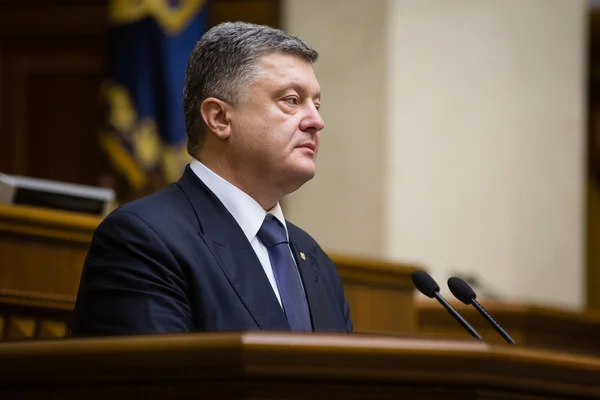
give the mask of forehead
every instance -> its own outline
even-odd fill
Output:
[[[313,65],[309,62],[299,57],[293,55],[278,53],[265,54],[259,58],[259,64],[262,72],[260,77],[256,83],[265,85],[284,85],[292,83],[296,83],[305,86],[311,91],[319,91],[320,87],[314,71]]]

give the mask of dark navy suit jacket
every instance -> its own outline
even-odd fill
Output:
[[[202,331],[289,330],[287,320],[254,250],[236,221],[214,194],[210,191],[188,166],[180,180],[149,196],[122,206],[106,217],[96,230],[84,266],[71,325],[72,336],[145,334]],[[308,234],[287,221],[292,252],[295,257],[308,301],[314,331],[352,332],[352,323],[340,279],[332,261]]]

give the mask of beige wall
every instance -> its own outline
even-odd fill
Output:
[[[583,303],[584,149],[584,51],[585,3],[581,0],[516,0],[494,1],[470,0],[425,0],[325,1],[285,0],[285,26],[317,48],[323,56],[316,69],[324,92],[323,115],[326,122],[317,178],[286,200],[286,215],[313,234],[326,249],[375,255],[425,264],[442,285],[451,272],[474,272],[507,296],[554,304],[579,306]]]
[[[329,250],[377,256],[383,255],[385,242],[383,190],[384,138],[384,117],[381,101],[384,97],[385,39],[384,23],[385,1],[375,1],[367,8],[364,0],[296,0],[284,2],[284,26],[290,31],[298,34],[321,53],[321,58],[316,67],[322,90],[322,113],[325,123],[319,157],[317,176],[299,191],[284,200],[284,210],[288,219],[296,222],[310,233]]]

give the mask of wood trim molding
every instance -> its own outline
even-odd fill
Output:
[[[5,233],[22,234],[32,236],[38,236],[46,238],[71,241],[87,245],[91,242],[94,231],[102,219],[98,217],[64,211],[50,210],[25,206],[0,204],[0,233]]]
[[[412,272],[424,269],[417,265],[404,264],[372,258],[353,256],[331,253],[330,255],[336,267],[341,278],[346,282],[358,282],[368,284],[375,284],[385,286],[407,288],[413,288],[412,277]]]
[[[55,293],[40,292],[5,288],[0,288],[0,303],[5,304],[17,305],[26,307],[45,308],[53,310],[66,310],[71,311],[75,304],[75,297],[67,295]]]

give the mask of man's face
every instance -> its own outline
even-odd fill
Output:
[[[315,163],[320,140],[320,132],[324,127],[324,123],[318,112],[320,105],[320,87],[311,64],[295,56],[278,53],[261,56],[260,63],[261,76],[247,88],[244,98],[233,108],[230,143],[236,158],[234,162],[243,168],[251,169],[253,175],[264,179],[264,183],[287,193],[295,190],[314,176],[316,171]]]

